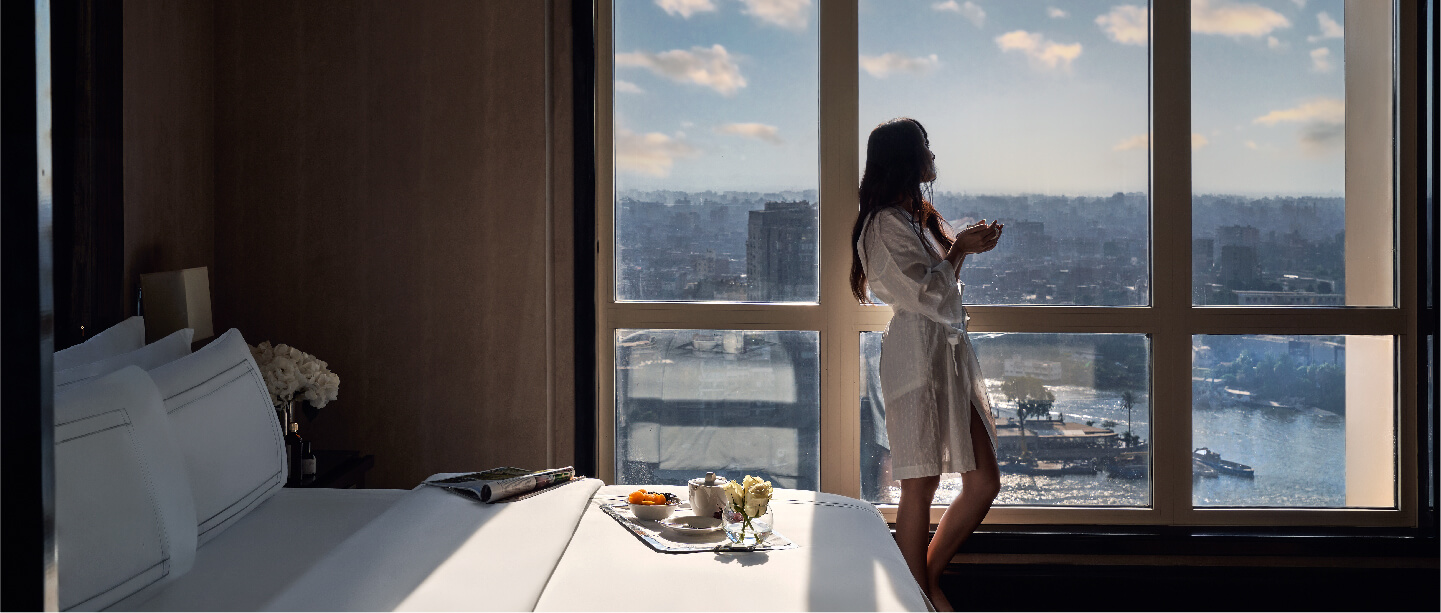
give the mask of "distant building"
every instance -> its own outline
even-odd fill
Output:
[[[1195,238],[1192,243],[1193,270],[1200,271],[1208,271],[1214,266],[1215,252],[1215,240],[1210,238]]]
[[[1248,247],[1254,250],[1260,244],[1260,229],[1250,226],[1222,226],[1217,229],[1217,239],[1222,248],[1229,246],[1235,246]]]
[[[1221,248],[1220,269],[1221,282],[1227,289],[1238,290],[1249,289],[1258,286],[1260,279],[1260,268],[1255,247],[1237,244],[1224,244]]]
[[[764,209],[750,211],[746,245],[747,299],[751,301],[768,302],[815,301],[818,297],[817,209],[808,202],[766,202]]]

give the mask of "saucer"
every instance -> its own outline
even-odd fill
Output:
[[[723,520],[713,517],[689,515],[679,515],[660,522],[668,528],[682,534],[701,534],[715,532],[723,527]]]

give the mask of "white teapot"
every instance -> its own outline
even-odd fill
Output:
[[[688,481],[689,491],[689,500],[693,514],[697,516],[709,516],[720,519],[722,510],[728,506],[728,498],[724,488],[728,482],[725,477],[716,476],[714,472],[707,472],[705,477],[694,478]]]

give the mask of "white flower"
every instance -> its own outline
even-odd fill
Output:
[[[772,495],[772,488],[771,483],[756,477],[746,476],[745,481],[745,512],[748,517],[758,517],[766,512]]]
[[[309,403],[316,408],[322,408],[338,398],[339,377],[328,369],[328,363],[289,345],[281,344],[273,346],[267,341],[249,349],[265,381],[273,403],[278,405],[298,398]]]
[[[736,511],[743,511],[745,498],[743,486],[740,482],[731,479],[724,487],[732,509]]]

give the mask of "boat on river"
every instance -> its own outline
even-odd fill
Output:
[[[1216,469],[1194,458],[1193,459],[1193,477],[1210,478],[1217,478],[1219,473]]]
[[[1122,479],[1142,479],[1148,477],[1149,471],[1149,452],[1136,451],[1122,452],[1116,456],[1104,462],[1108,477]]]
[[[1096,467],[1090,462],[1052,461],[1041,460],[1027,462],[1021,461],[1000,463],[999,468],[1003,472],[1032,475],[1092,475],[1096,473]]]
[[[1203,447],[1193,450],[1193,457],[1195,461],[1215,469],[1219,474],[1249,478],[1254,478],[1254,471],[1250,466],[1235,462],[1222,459],[1221,455]]]

